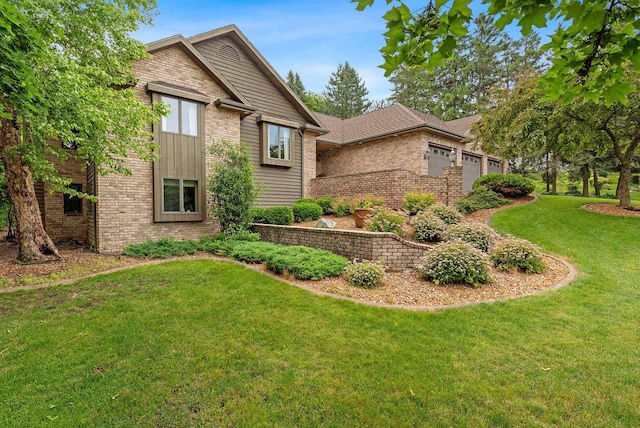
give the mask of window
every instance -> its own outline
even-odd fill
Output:
[[[79,197],[73,196],[67,194],[63,194],[63,211],[65,215],[82,215],[82,205],[83,200]],[[82,184],[72,183],[67,187],[77,192],[82,192]]]
[[[163,211],[170,214],[193,213],[198,213],[198,180],[171,179],[163,178]]]
[[[189,101],[165,96],[161,96],[161,101],[168,104],[170,111],[168,115],[162,118],[161,125],[161,130],[165,132],[193,136],[198,136],[198,104]]]
[[[295,122],[275,117],[261,115],[257,118],[261,128],[261,164],[268,165],[286,167],[292,167],[294,164],[296,141],[296,134],[295,130],[300,126]]]
[[[290,160],[291,130],[288,128],[272,124],[268,124],[268,136],[269,158],[274,159]]]

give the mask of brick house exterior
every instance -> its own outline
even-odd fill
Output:
[[[257,202],[259,206],[290,205],[301,197],[344,196],[360,193],[374,193],[384,196],[390,206],[397,207],[404,193],[419,188],[433,191],[441,201],[450,205],[462,197],[464,171],[463,152],[476,153],[483,158],[482,174],[487,172],[487,155],[471,148],[466,137],[473,117],[446,122],[398,104],[345,121],[312,112],[287,86],[283,80],[237,28],[232,25],[185,39],[179,35],[148,44],[149,57],[134,64],[137,81],[133,89],[142,103],[174,102],[177,110],[149,129],[159,147],[159,159],[153,162],[142,160],[132,154],[126,160],[132,175],[98,175],[94,165],[73,157],[58,165],[61,175],[70,178],[75,188],[98,197],[98,202],[72,200],[61,194],[50,194],[47,183],[36,183],[36,190],[46,230],[54,241],[82,241],[105,253],[120,253],[126,245],[159,238],[194,239],[217,232],[220,226],[209,213],[204,187],[214,161],[204,149],[216,140],[248,143],[258,182],[265,190]],[[457,149],[454,165],[445,164],[435,175],[430,169],[429,149],[434,146]],[[170,192],[176,192],[179,209],[167,209]],[[278,131],[278,151],[272,153],[272,130]]]

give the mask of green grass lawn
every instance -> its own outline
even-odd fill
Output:
[[[618,218],[584,211],[578,206],[593,199],[542,197],[538,202],[496,213],[492,223],[501,231],[530,239],[551,252],[569,256],[582,273],[577,280],[567,287],[535,297],[431,313],[371,308],[310,294],[234,264],[209,261],[172,262],[84,280],[73,285],[0,296],[0,427],[74,426],[238,426],[336,426],[398,427],[407,426],[640,426],[640,218]]]

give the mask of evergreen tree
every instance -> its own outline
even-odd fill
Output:
[[[323,94],[327,101],[327,114],[343,119],[345,119],[365,113],[371,107],[372,103],[367,97],[368,93],[365,84],[354,68],[351,67],[347,61],[343,64],[339,64],[335,72],[332,73],[327,84]]]
[[[287,73],[286,82],[290,88],[303,102],[307,103],[306,96],[306,90],[304,85],[299,74],[296,71],[295,73],[291,70]]]

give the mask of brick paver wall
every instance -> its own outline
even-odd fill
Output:
[[[360,194],[371,194],[384,197],[386,206],[398,209],[405,193],[418,190],[433,192],[438,200],[442,203],[452,206],[463,197],[462,186],[462,167],[450,167],[445,169],[442,176],[423,176],[401,169],[390,170],[326,177],[317,177],[311,181],[311,187],[310,196],[315,198],[328,196],[333,197],[350,197]]]
[[[409,242],[391,233],[378,233],[363,231],[352,231],[286,226],[255,224],[252,230],[261,234],[261,240],[286,245],[300,245],[327,250],[343,256],[351,260],[355,258],[377,261],[383,261],[390,270],[398,271],[415,268],[424,253],[430,250],[430,246]]]

